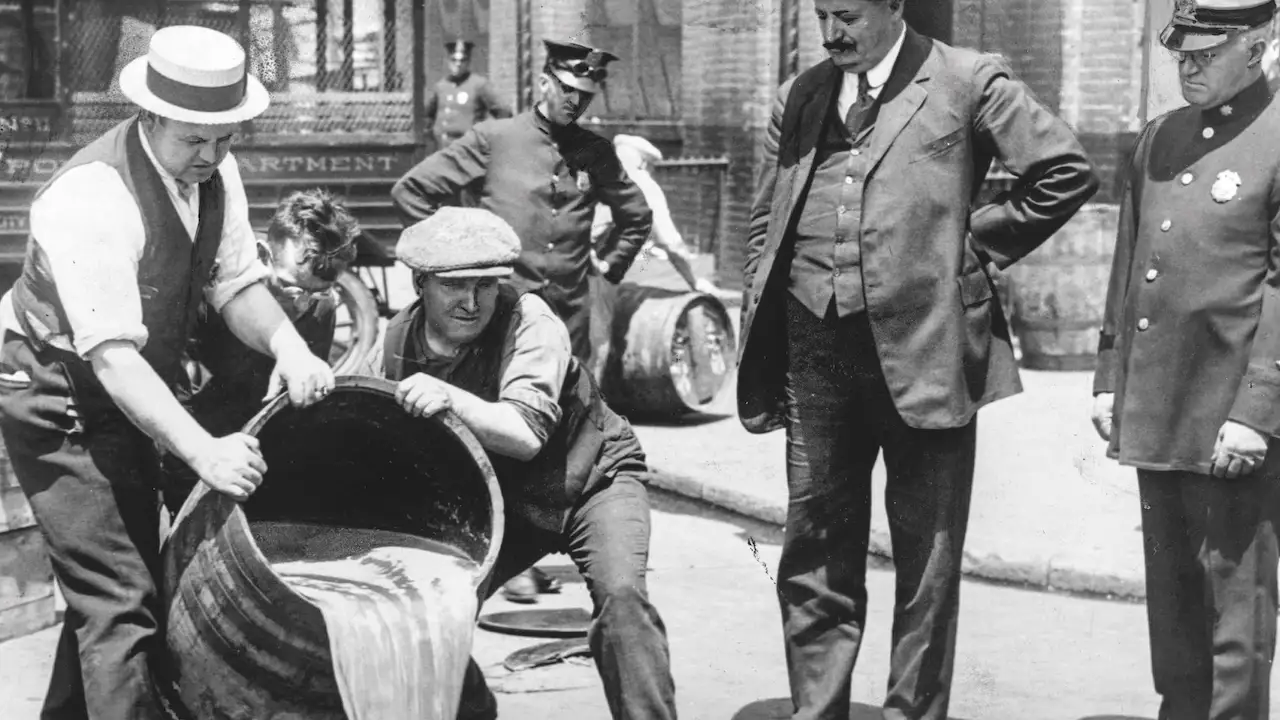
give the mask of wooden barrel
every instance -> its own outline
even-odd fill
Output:
[[[619,287],[612,327],[613,339],[603,387],[609,405],[619,412],[638,414],[675,415],[702,410],[712,403],[732,372],[736,356],[734,330],[728,313],[719,299],[707,293],[674,291],[625,283]]]
[[[1047,242],[1009,270],[1013,310],[1011,326],[1019,341],[1022,366],[1031,369],[1065,371],[1094,369],[1118,221],[1118,207],[1088,204]]]
[[[245,431],[258,437],[268,472],[261,487],[242,505],[200,483],[180,510],[163,550],[162,604],[166,612],[166,650],[153,665],[153,675],[172,716],[186,720],[262,720],[304,717],[319,720],[346,718],[333,671],[328,637],[320,610],[277,577],[250,533],[251,521],[293,521],[406,533],[442,542],[463,552],[479,565],[475,581],[477,592],[492,567],[502,540],[503,502],[491,465],[474,436],[450,412],[431,418],[412,418],[394,400],[395,383],[381,379],[342,377],[329,397],[308,409],[291,407],[285,397],[278,398],[249,423]]]

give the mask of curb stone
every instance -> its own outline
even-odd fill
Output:
[[[978,558],[966,552],[962,561],[962,575],[980,580],[1056,592],[1065,592],[1127,602],[1141,602],[1145,600],[1144,582],[1139,578],[1128,578],[1071,567],[1055,567],[1052,559],[1045,561],[1008,561],[993,553]],[[660,490],[701,502],[759,521],[782,528],[785,522],[785,508],[750,494],[712,485],[696,478],[654,467],[648,475],[649,485]],[[892,561],[890,536],[883,530],[873,529],[869,537],[868,554],[879,561]]]

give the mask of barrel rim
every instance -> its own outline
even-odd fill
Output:
[[[678,301],[678,306],[675,312],[668,313],[663,322],[663,338],[673,338],[681,319],[697,304],[704,304],[718,315],[723,321],[723,328],[727,337],[733,348],[733,352],[726,355],[728,362],[736,366],[737,340],[728,309],[720,299],[713,294],[695,290],[662,299],[668,301]],[[668,377],[671,389],[688,411],[700,412],[714,404],[723,388],[708,402],[689,402],[675,385],[674,378]],[[670,341],[663,344],[663,362],[669,366],[674,360]],[[727,371],[725,375],[726,380],[731,373]],[[652,298],[646,298],[641,304],[648,301]]]
[[[494,566],[505,535],[505,510],[504,499],[493,468],[487,454],[474,434],[451,409],[425,419],[439,422],[460,441],[475,460],[486,481],[490,496],[492,536],[486,554],[475,573],[474,588],[480,588]],[[179,512],[174,524],[181,518],[190,514],[207,494],[215,495],[214,501],[223,505],[226,510],[226,522],[242,524],[249,546],[262,562],[262,566],[286,588],[289,588],[266,560],[252,533],[248,531],[249,523],[241,503],[224,494],[215,491],[203,482],[198,482]],[[335,378],[334,391],[366,391],[394,399],[398,385],[388,379],[348,375]],[[287,393],[281,393],[271,400],[243,427],[242,432],[255,437],[270,420],[290,404]],[[321,403],[334,396],[331,392]],[[311,602],[299,594],[307,603]]]

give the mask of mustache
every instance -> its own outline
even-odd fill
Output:
[[[855,46],[849,43],[836,41],[822,43],[825,50],[832,51],[836,51],[849,49],[853,49]]]

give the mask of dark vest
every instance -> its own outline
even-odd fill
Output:
[[[142,320],[149,337],[140,354],[171,388],[183,370],[181,363],[185,345],[193,329],[204,288],[212,275],[223,227],[224,193],[220,173],[199,185],[200,219],[194,243],[174,208],[160,175],[142,148],[137,118],[120,124],[76,153],[37,193],[37,198],[71,168],[103,161],[117,171],[140,209],[146,236],[137,276],[141,300]],[[29,240],[23,272],[12,291],[13,308],[27,340],[39,355],[64,363],[78,394],[101,390],[86,361],[75,354],[71,329],[57,292],[48,259],[33,238]]]
[[[866,309],[861,276],[860,230],[862,218],[862,199],[865,180],[870,167],[866,148],[879,103],[874,104],[855,139],[838,112],[839,91],[832,92],[830,104],[824,116],[824,126],[815,151],[813,175],[807,192],[802,196],[801,206],[793,233],[794,249],[790,270],[789,291],[817,317],[823,317],[834,298],[838,314],[843,317]],[[798,102],[800,93],[791,93],[787,103]]]
[[[590,373],[584,371],[576,359],[572,358],[559,397],[562,418],[537,456],[527,462],[489,453],[508,511],[550,531],[561,532],[570,509],[584,496],[608,484],[607,480],[624,467],[643,468],[644,456],[628,423],[607,407]],[[441,375],[429,373],[488,402],[498,402],[505,340],[520,293],[507,286],[501,286],[493,319],[477,340],[463,352],[468,354]],[[422,335],[423,321],[420,300],[401,311],[387,326],[384,349],[384,370],[387,378],[397,381],[428,369],[413,353],[413,337]]]

